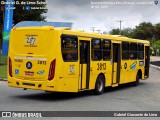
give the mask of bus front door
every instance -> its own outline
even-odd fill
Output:
[[[120,57],[120,44],[114,43],[113,44],[113,56],[112,60],[113,58],[112,71],[112,84],[113,86],[118,84],[120,80],[120,68],[121,70],[120,66],[121,62],[119,61],[121,60]]]
[[[90,42],[88,41],[81,40],[79,46],[80,44],[80,68],[79,66],[80,70],[79,68],[80,73],[79,82],[79,90],[88,89],[89,89],[89,85],[90,71]]]

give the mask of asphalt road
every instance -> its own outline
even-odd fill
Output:
[[[150,62],[150,64],[157,66],[159,66],[160,68],[160,61],[152,61],[154,62]]]
[[[135,87],[130,85],[131,84],[124,85],[114,88],[106,88],[104,93],[102,95],[98,96],[92,95],[87,92],[77,93],[76,94],[72,93],[47,93],[43,91],[27,90],[25,91],[21,89],[8,87],[6,81],[0,81],[0,111],[159,111],[160,109],[160,79],[159,77],[160,71],[151,68],[150,71],[150,78],[144,81],[141,81],[139,86]]]

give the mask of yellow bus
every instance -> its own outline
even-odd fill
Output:
[[[94,94],[102,94],[105,87],[111,86],[114,87],[118,86],[119,84],[123,84],[132,82],[134,85],[138,85],[140,79],[144,80],[149,77],[149,42],[144,40],[131,39],[126,37],[88,33],[81,31],[72,30],[63,28],[56,28],[52,26],[44,26],[40,27],[25,27],[15,28],[11,30],[9,49],[8,60],[8,85],[11,87],[39,90],[49,91],[64,92],[76,92],[88,90],[94,90]]]

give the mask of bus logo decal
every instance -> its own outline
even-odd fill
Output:
[[[34,37],[38,35],[26,35],[26,40],[27,38],[26,45],[23,46],[28,47],[37,47],[37,45],[35,45],[36,38]]]
[[[135,61],[130,67],[131,70],[134,70],[136,67],[137,62]]]
[[[19,70],[17,69],[15,69],[15,74],[19,74]]]
[[[27,62],[26,64],[26,68],[29,69],[33,68],[32,67],[32,63],[31,62]]]
[[[28,37],[27,38],[27,43],[31,44],[29,45],[34,45],[36,38],[35,38],[31,36],[30,36]]]
[[[37,74],[41,75],[46,71],[42,70],[40,71],[38,71]]]

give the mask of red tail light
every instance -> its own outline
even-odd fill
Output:
[[[12,74],[12,62],[10,56],[8,61],[9,63],[8,67],[9,65],[9,73],[10,77],[14,76]]]
[[[51,62],[50,66],[48,78],[48,80],[52,80],[54,78],[55,72],[56,59],[55,59]]]

